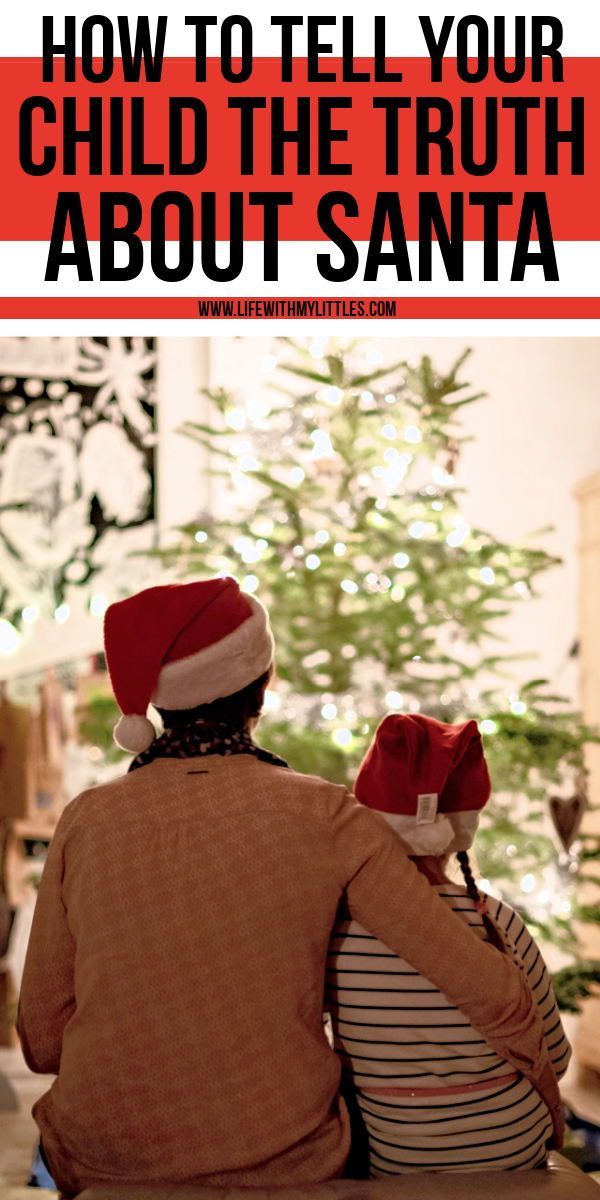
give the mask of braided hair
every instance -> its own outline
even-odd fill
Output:
[[[467,851],[458,851],[456,855],[465,883],[468,896],[473,902],[477,910],[481,914],[484,927],[489,941],[502,953],[507,953],[506,944],[501,933],[489,914],[485,897],[481,895],[475,881]]]

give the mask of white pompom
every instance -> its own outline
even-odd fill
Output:
[[[120,718],[115,727],[113,733],[114,740],[121,749],[135,754],[139,754],[150,747],[156,736],[156,731],[152,723],[147,717],[140,715],[125,715]]]

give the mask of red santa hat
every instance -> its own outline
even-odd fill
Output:
[[[205,581],[152,587],[109,606],[105,614],[104,633],[106,658],[114,694],[123,715],[115,727],[115,740],[124,749],[136,753],[148,748],[156,735],[154,727],[145,714],[150,703],[169,710],[182,710],[208,703],[241,690],[263,674],[273,662],[274,644],[266,610],[255,598],[243,593],[233,578],[222,577]]]
[[[437,855],[468,849],[474,838],[481,810],[489,799],[491,786],[478,726],[474,719],[458,725],[449,725],[422,715],[390,714],[383,719],[360,766],[355,787],[355,795],[365,805],[380,812],[415,854]]]

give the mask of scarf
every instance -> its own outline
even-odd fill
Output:
[[[197,719],[179,728],[170,729],[166,728],[161,736],[155,740],[149,748],[135,757],[128,768],[129,772],[147,765],[159,758],[192,758],[217,754],[225,757],[237,754],[248,754],[272,765],[286,768],[288,764],[283,759],[256,745],[249,734],[245,729],[231,726],[223,722],[209,723]]]

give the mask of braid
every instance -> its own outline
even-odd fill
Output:
[[[506,953],[506,946],[501,934],[489,914],[485,899],[478,890],[472,871],[468,853],[464,851],[459,851],[456,856],[459,863],[466,887],[468,896],[472,900],[482,917],[483,924],[490,942],[502,953]]]

